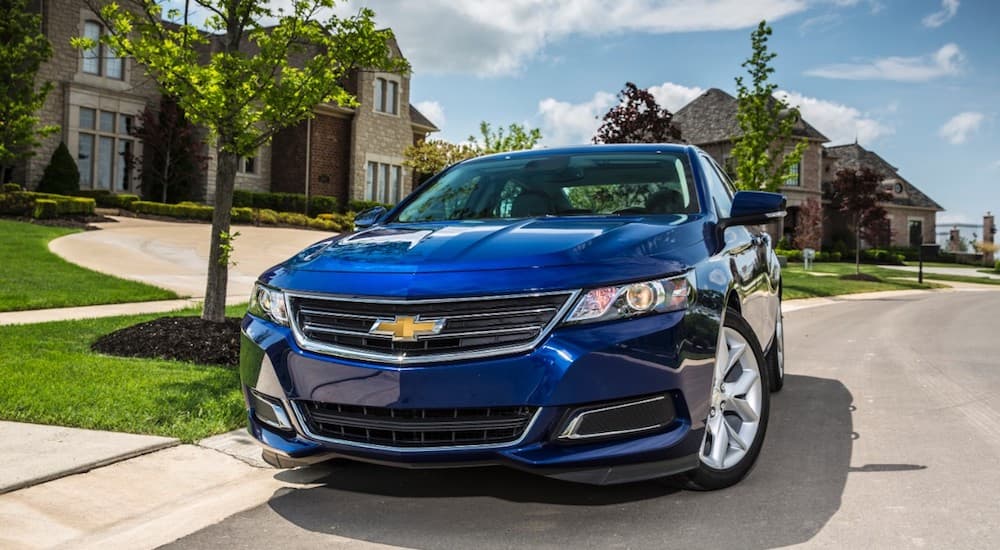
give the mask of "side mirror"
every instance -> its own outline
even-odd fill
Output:
[[[377,206],[358,213],[355,217],[354,222],[355,230],[365,229],[374,225],[387,213],[387,209],[382,206]]]
[[[748,225],[762,225],[786,216],[786,199],[782,194],[777,193],[754,191],[738,191],[734,196],[729,218],[720,220],[719,225],[724,228],[733,226]]]

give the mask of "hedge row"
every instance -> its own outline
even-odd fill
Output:
[[[112,193],[108,190],[82,190],[74,192],[75,197],[76,196],[93,198],[99,207],[108,208],[121,208],[128,209],[129,204],[140,200],[139,196],[132,194],[116,194]]]
[[[234,190],[233,203],[234,207],[240,207],[272,210],[277,212],[306,213],[306,208],[308,204],[308,214],[315,216],[321,214],[341,212],[359,212],[377,206],[391,207],[392,206],[375,201],[361,200],[350,200],[347,205],[340,205],[337,197],[316,195],[308,198],[303,194],[293,193],[277,193]]]
[[[47,219],[61,216],[90,215],[94,214],[95,204],[94,199],[45,193],[30,192],[15,190],[12,185],[7,184],[3,186],[4,192],[0,194],[0,214],[16,216],[30,216],[40,219]],[[39,201],[44,201],[41,206],[38,206]]]
[[[311,218],[296,212],[280,212],[270,209],[257,209],[246,207],[234,207],[231,211],[231,218],[234,223],[240,223],[264,225],[274,225],[281,224],[307,227],[323,230],[341,232],[353,230],[353,214],[337,214],[333,213],[323,214],[316,218]],[[130,203],[129,209],[136,213],[170,217],[182,219],[211,220],[214,211],[213,207],[191,203],[168,204],[146,201],[135,201]]]
[[[803,262],[803,251],[794,249],[776,249],[775,253],[781,256],[785,256],[789,262]],[[842,254],[839,252],[829,252],[819,251],[815,253],[814,261],[821,262],[838,262],[842,260]]]

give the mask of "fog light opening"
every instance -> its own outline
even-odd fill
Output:
[[[251,404],[255,418],[264,424],[283,431],[292,431],[293,427],[283,405],[280,401],[274,398],[260,394],[253,390],[249,392]]]
[[[627,435],[656,430],[670,425],[677,417],[670,395],[661,395],[627,402],[611,404],[603,406],[577,409],[571,413],[569,421],[558,437],[561,440],[574,441]]]

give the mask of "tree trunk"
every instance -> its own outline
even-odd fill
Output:
[[[162,175],[163,175],[161,183],[162,187],[162,198],[161,202],[167,203],[167,188],[169,181],[170,155],[170,148],[169,144],[166,148],[164,164]]]
[[[230,143],[228,139],[220,136],[219,143],[214,205],[208,273],[202,320],[221,323],[225,320],[225,311],[227,292],[229,259],[222,245],[229,243],[222,236],[230,234],[231,211],[238,156],[227,150]]]
[[[856,274],[860,276],[860,253],[861,239],[861,235],[860,218],[856,223]]]

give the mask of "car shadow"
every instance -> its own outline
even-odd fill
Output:
[[[852,430],[852,395],[841,382],[823,378],[787,375],[785,391],[774,395],[769,433],[757,466],[748,478],[733,488],[708,494],[678,490],[658,481],[601,488],[567,483],[500,468],[432,470],[406,470],[367,464],[336,462],[316,466],[307,474],[320,486],[280,491],[269,503],[271,510],[302,529],[377,543],[422,548],[593,547],[710,547],[770,548],[805,542],[817,534],[839,508],[850,465],[853,439],[859,437]],[[886,470],[908,465],[884,465]]]

